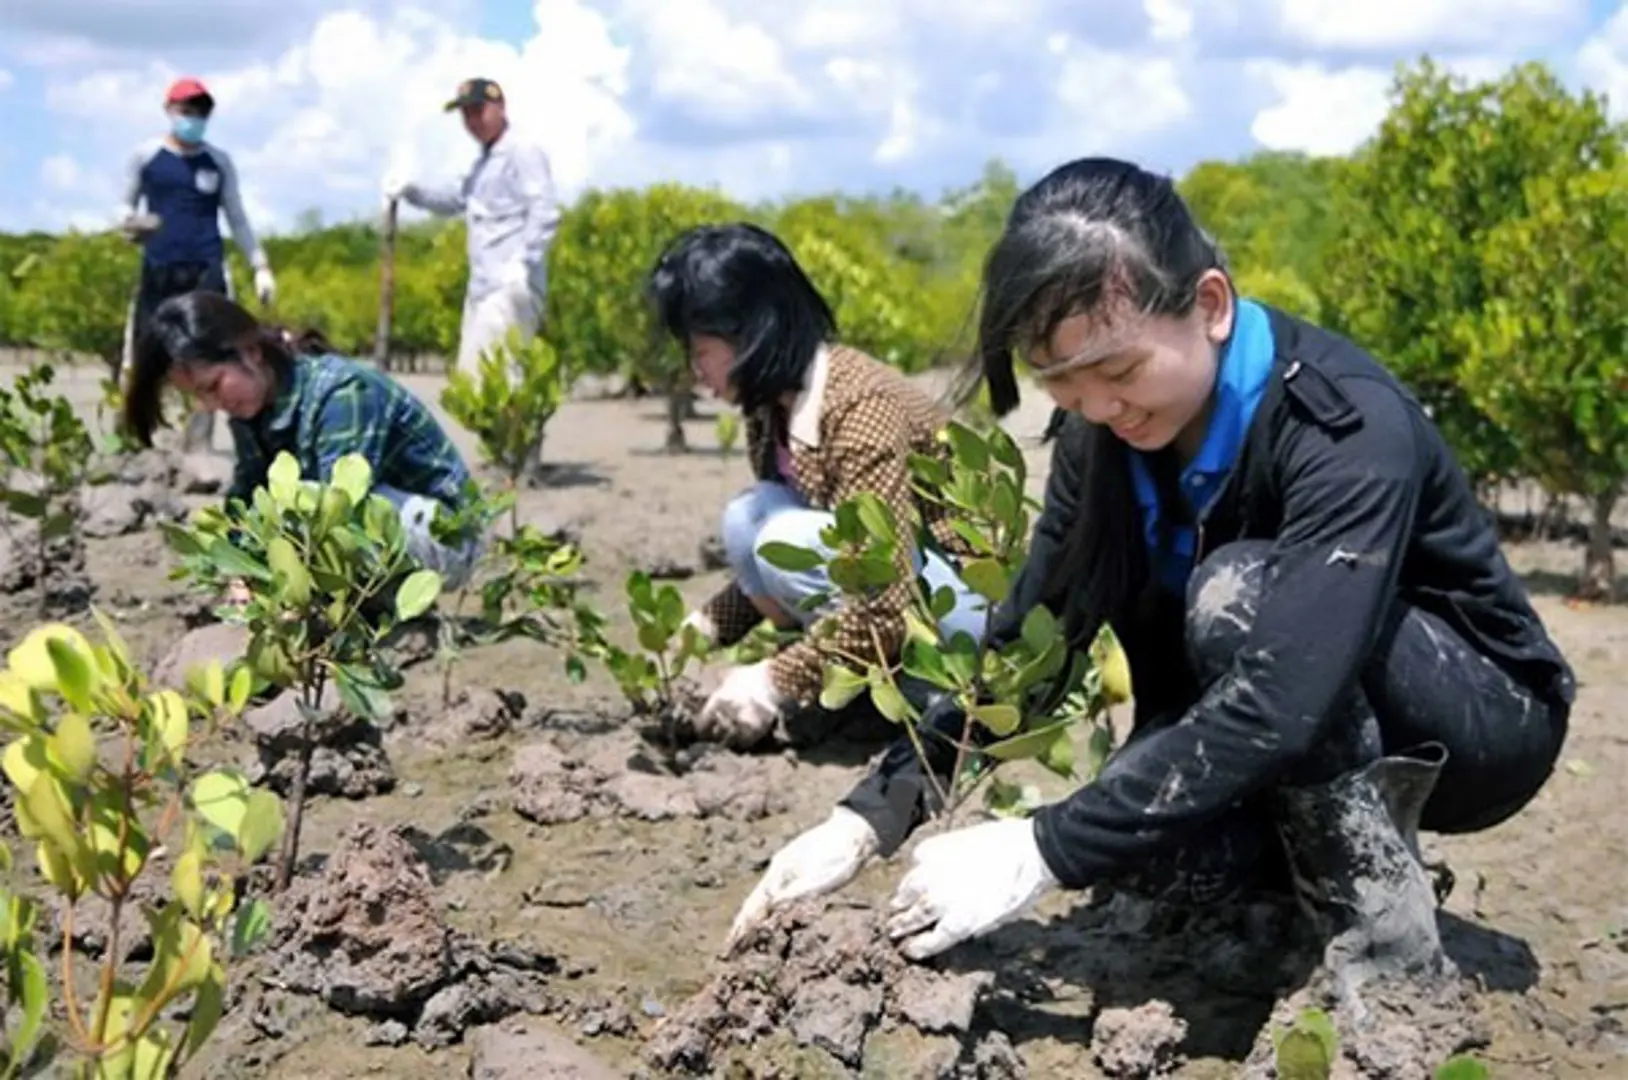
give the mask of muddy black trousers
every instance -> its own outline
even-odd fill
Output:
[[[1420,819],[1421,830],[1444,833],[1476,832],[1503,822],[1530,802],[1551,775],[1566,735],[1570,708],[1550,703],[1527,689],[1474,649],[1440,617],[1399,601],[1363,670],[1350,700],[1341,704],[1325,745],[1285,780],[1291,785],[1318,784],[1379,758],[1430,743],[1441,743],[1448,755]],[[1281,864],[1282,850],[1276,827],[1275,801],[1269,792],[1200,829],[1189,841],[1110,881],[1130,891],[1202,902],[1265,873],[1275,881],[1272,864]],[[1217,549],[1195,570],[1187,595],[1196,597],[1217,573],[1233,575],[1225,617],[1196,618],[1189,603],[1186,633],[1190,665],[1205,688],[1226,674],[1247,637],[1262,597],[1268,542],[1242,540]],[[1104,769],[1127,768],[1154,775],[1163,771],[1158,763],[1138,759],[1135,733]]]

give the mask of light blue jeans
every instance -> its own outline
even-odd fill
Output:
[[[476,537],[455,548],[444,545],[433,536],[430,525],[441,504],[435,499],[406,492],[388,485],[375,485],[374,492],[386,498],[396,507],[401,519],[408,554],[425,568],[436,571],[441,577],[443,590],[456,591],[466,583],[485,544],[485,537]]]
[[[821,541],[820,532],[835,521],[831,512],[811,508],[792,488],[776,482],[760,481],[730,501],[722,514],[721,533],[725,554],[738,586],[748,597],[767,597],[805,628],[840,604],[841,598],[835,594],[816,610],[804,610],[804,602],[833,588],[823,566],[807,571],[787,571],[772,565],[757,555],[758,546],[773,541],[810,549],[828,558],[831,552]],[[938,624],[945,641],[962,631],[981,641],[989,619],[988,601],[965,585],[954,568],[936,552],[916,550],[915,570],[924,580],[930,596],[946,585],[956,594],[956,605]]]

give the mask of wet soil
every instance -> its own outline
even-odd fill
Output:
[[[1198,916],[1118,896],[1054,895],[1026,918],[924,965],[905,966],[875,938],[875,916],[902,870],[903,858],[867,868],[836,902],[777,921],[745,958],[717,956],[733,916],[775,849],[822,817],[859,775],[875,744],[744,755],[671,752],[644,736],[601,671],[573,685],[554,651],[519,640],[465,652],[453,671],[454,703],[443,710],[438,665],[413,666],[377,743],[395,781],[315,796],[307,809],[300,875],[291,893],[274,899],[276,933],[259,956],[235,967],[229,1014],[191,1074],[253,1077],[648,1076],[693,1074],[692,1062],[730,1076],[1240,1076],[1275,1021],[1316,998],[1305,953],[1292,948],[1294,913],[1269,904]],[[1628,841],[1617,827],[1628,749],[1617,706],[1628,683],[1628,608],[1574,606],[1564,597],[1582,556],[1575,543],[1522,542],[1508,549],[1580,676],[1580,695],[1560,767],[1537,801],[1516,819],[1476,837],[1424,837],[1427,856],[1449,860],[1458,882],[1441,915],[1446,944],[1471,988],[1442,990],[1428,1048],[1360,1035],[1346,1042],[1349,1076],[1414,1075],[1394,1062],[1470,1041],[1498,1077],[1628,1076]],[[568,404],[550,429],[550,484],[521,494],[521,518],[578,532],[591,558],[586,573],[615,633],[631,638],[620,583],[631,568],[661,569],[694,604],[723,583],[712,546],[718,508],[747,479],[744,460],[712,449],[710,414],[690,425],[691,454],[666,455],[661,401],[587,401]],[[62,595],[80,622],[87,598],[113,618],[143,661],[156,665],[209,607],[168,580],[170,559],[147,511],[135,527],[84,541],[81,595]],[[37,618],[29,588],[0,592],[0,647]],[[258,761],[264,742],[246,722],[211,750],[245,765]],[[204,503],[219,463],[167,483],[181,507]],[[1016,778],[1055,798],[1068,787],[1043,773],[1018,769]],[[88,953],[102,937],[89,921],[73,935]],[[1037,436],[1044,415],[1021,415],[1012,430]],[[404,380],[432,400],[440,380],[410,375]],[[1029,444],[1035,486],[1045,480],[1044,450]],[[739,1041],[771,1016],[775,1033]]]

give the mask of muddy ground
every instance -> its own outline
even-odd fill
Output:
[[[1239,912],[1228,926],[1198,928],[1171,914],[1074,894],[1050,898],[1037,913],[906,977],[891,960],[864,960],[862,944],[904,861],[869,868],[834,906],[757,943],[755,976],[737,963],[721,976],[716,955],[735,911],[777,846],[818,820],[860,773],[875,744],[702,761],[682,780],[655,776],[610,682],[598,673],[578,687],[563,680],[560,657],[526,642],[468,651],[453,678],[470,699],[455,716],[441,716],[436,665],[414,666],[398,702],[405,716],[373,745],[339,751],[329,765],[330,791],[307,808],[302,881],[283,902],[268,954],[240,972],[232,1010],[193,1074],[256,1077],[635,1076],[698,1062],[724,1076],[1238,1076],[1271,1008],[1276,911]],[[1563,766],[1527,813],[1481,837],[1425,839],[1429,855],[1449,860],[1458,880],[1443,917],[1452,955],[1476,981],[1482,1057],[1503,1077],[1628,1076],[1628,849],[1618,808],[1628,746],[1618,705],[1628,684],[1628,608],[1573,606],[1564,595],[1581,556],[1573,544],[1521,543],[1508,548],[1578,672],[1582,689]],[[522,495],[522,517],[580,534],[601,605],[626,626],[620,583],[631,568],[663,567],[693,604],[723,582],[700,555],[723,501],[747,480],[744,460],[716,452],[709,405],[688,428],[692,454],[665,454],[662,402],[590,400],[569,403],[549,429],[550,484]],[[98,603],[151,663],[179,638],[200,605],[167,579],[167,551],[145,523],[131,533],[90,539],[85,564]],[[19,597],[4,601],[6,645],[33,616]],[[259,758],[247,731],[223,751],[252,766]],[[77,399],[94,399],[94,369],[68,373]],[[1010,427],[1023,438],[1037,435],[1043,411],[1027,409]],[[209,484],[171,479],[172,497],[191,506],[210,497],[173,490]],[[404,380],[433,401],[439,379],[409,375]],[[724,1030],[750,1021],[762,1027],[749,1045]],[[1050,795],[1065,790],[1055,779],[1023,774]],[[1045,455],[1031,449],[1038,486]],[[831,954],[805,957],[811,939]],[[257,729],[273,745],[274,719]]]

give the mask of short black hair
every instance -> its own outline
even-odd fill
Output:
[[[736,354],[730,377],[743,411],[753,411],[803,387],[807,371],[821,345],[836,338],[837,324],[830,306],[782,241],[766,229],[748,222],[696,226],[681,233],[666,246],[648,276],[647,292],[660,326],[683,346],[696,333],[728,340]]]

